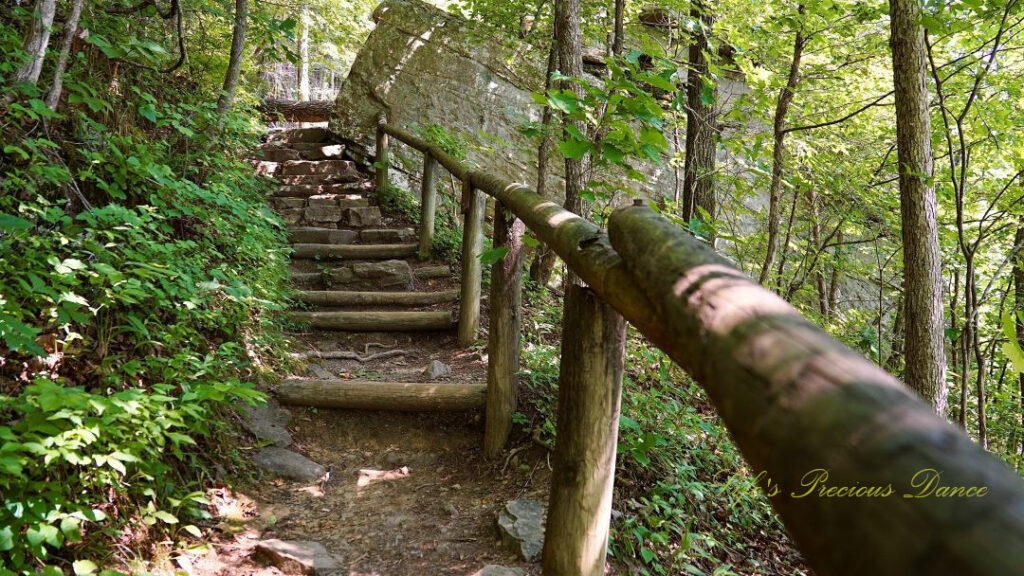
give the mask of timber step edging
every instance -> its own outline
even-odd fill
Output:
[[[299,259],[388,259],[410,257],[416,254],[419,244],[411,243],[379,244],[334,244],[296,243],[292,245],[292,259]]]
[[[486,383],[478,382],[455,383],[451,382],[401,382],[343,379],[308,379],[290,378],[279,383],[276,388],[276,395],[281,404],[330,408],[407,411],[464,411],[484,408],[486,401]]]
[[[390,332],[443,331],[451,329],[454,324],[454,310],[442,310],[440,311],[295,311],[288,314],[289,319],[295,322],[308,323],[310,329],[315,329],[360,332]]]
[[[456,302],[460,296],[458,289],[430,292],[352,291],[322,290],[318,291],[301,291],[296,299],[301,302],[312,305],[321,306],[371,306],[375,305],[386,306],[417,306]]]

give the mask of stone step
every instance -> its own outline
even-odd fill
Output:
[[[302,159],[300,152],[292,149],[275,146],[266,146],[260,149],[260,158],[265,161],[279,163],[298,160]]]
[[[306,160],[315,161],[334,159],[340,159],[344,153],[345,147],[339,144],[334,145],[322,146],[315,144],[313,148],[300,151],[301,157]]]
[[[372,244],[406,243],[417,239],[416,231],[413,228],[407,227],[401,228],[368,228],[361,230],[359,239],[361,243]]]
[[[444,303],[457,302],[459,295],[459,290],[451,290],[432,292],[392,292],[370,291],[303,291],[298,295],[297,300],[307,304],[325,307],[354,306],[424,306]]]
[[[317,174],[344,174],[353,172],[356,170],[354,162],[343,160],[323,160],[317,161],[295,160],[282,163],[278,173],[284,176],[306,175]]]
[[[347,173],[320,174],[281,175],[279,171],[277,177],[277,181],[283,186],[309,185],[316,186],[321,186],[335,184],[345,184],[365,181],[366,177],[354,169]]]
[[[276,209],[291,209],[328,206],[344,208],[365,207],[369,206],[369,199],[358,195],[333,195],[315,195],[308,198],[294,197],[270,197],[270,203]]]
[[[376,206],[353,206],[347,202],[308,205],[305,207],[281,207],[276,210],[287,225],[292,226],[302,224],[308,227],[331,228],[361,228],[378,225],[381,221],[380,209]]]
[[[421,331],[440,331],[450,329],[454,323],[454,312],[450,310],[441,311],[321,311],[291,312],[288,316],[294,322],[308,323],[309,327],[315,329],[360,332]]]
[[[357,245],[306,243],[297,243],[292,245],[293,250],[292,259],[340,259],[361,260],[402,258],[414,255],[418,249],[418,245],[414,243],[388,244],[369,244]]]
[[[355,181],[357,182],[330,184],[312,184],[286,185],[280,186],[273,196],[278,197],[290,197],[305,198],[316,195],[336,194],[337,195],[356,195],[367,192],[372,189],[372,184],[365,181]]]
[[[308,380],[295,378],[283,380],[275,390],[281,403],[289,405],[355,409],[410,411],[472,410],[482,408],[486,402],[486,382],[392,382],[346,379]]]
[[[448,265],[430,265],[413,268],[405,260],[390,260],[386,261],[354,263],[348,266],[318,271],[290,271],[290,277],[293,284],[300,287],[313,288],[326,287],[358,290],[377,289],[409,289],[412,285],[413,280],[424,280],[449,277],[453,274]]]
[[[415,230],[411,228],[399,228],[395,229],[385,228],[373,228],[358,230],[306,226],[289,228],[289,232],[292,242],[299,243],[330,244],[351,244],[357,242],[372,244],[410,243],[416,238]]]
[[[331,139],[331,135],[327,128],[319,127],[301,128],[285,130],[274,133],[268,137],[268,142],[289,143],[328,143]]]

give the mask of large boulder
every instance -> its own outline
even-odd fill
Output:
[[[336,136],[354,144],[349,151],[357,157],[373,152],[378,113],[386,112],[389,123],[409,129],[436,124],[466,137],[476,145],[469,150],[469,161],[508,180],[535,185],[537,144],[517,131],[524,121],[539,121],[542,111],[531,95],[542,88],[546,61],[536,61],[523,55],[532,53],[523,45],[508,39],[499,39],[485,27],[416,0],[385,0],[374,12],[376,26],[361,49],[339,93],[329,127]],[[667,161],[661,164],[643,163],[637,167],[646,180],[630,183],[630,187],[651,197],[672,196],[677,187],[676,172]],[[418,180],[420,154],[393,147],[397,168]],[[554,153],[548,169],[555,179],[549,183],[549,192],[560,193],[564,161]],[[720,97],[728,102],[747,89],[732,78],[720,80]],[[589,58],[589,80],[599,82],[604,73],[599,58]],[[667,132],[669,147],[682,146],[682,140]],[[644,34],[665,34],[657,29],[643,26]],[[634,43],[639,45],[640,32],[635,33]]]

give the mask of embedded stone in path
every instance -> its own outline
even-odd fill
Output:
[[[292,439],[287,429],[291,419],[291,414],[286,409],[280,408],[275,400],[271,399],[265,406],[250,406],[244,403],[240,405],[243,426],[258,439],[272,442],[276,446],[283,448],[292,445]]]
[[[442,362],[435,359],[429,363],[422,373],[423,377],[428,380],[432,380],[438,378],[451,374],[451,370],[449,366]]]
[[[525,576],[526,574],[524,570],[519,568],[515,568],[497,565],[486,565],[480,570],[473,574],[472,576]]]
[[[373,289],[410,289],[413,279],[412,270],[408,262],[404,260],[385,260],[387,261],[356,263],[350,266],[332,269],[326,273],[326,282],[331,287],[339,287]]]
[[[259,450],[253,457],[254,463],[263,470],[270,473],[287,479],[306,482],[311,482],[318,479],[324,475],[325,469],[320,465],[297,453],[278,447],[269,447]]]
[[[531,561],[542,551],[544,534],[544,520],[545,510],[544,505],[536,501],[527,499],[519,499],[508,502],[504,508],[499,511],[497,521],[499,532],[503,545],[515,553],[523,560]]]
[[[284,541],[276,539],[260,541],[255,548],[256,557],[264,560],[277,567],[286,574],[297,573],[313,576],[332,574],[341,570],[342,566],[320,543],[309,541]]]

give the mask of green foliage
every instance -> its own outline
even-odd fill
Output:
[[[0,97],[12,103],[0,111],[3,148],[0,157],[0,330],[0,492],[0,574],[96,572],[111,538],[140,547],[132,538],[199,535],[197,525],[208,516],[202,491],[212,459],[230,459],[221,435],[229,404],[262,401],[252,385],[262,363],[276,354],[282,342],[272,317],[283,306],[287,248],[283,225],[264,203],[269,187],[241,157],[256,144],[261,129],[248,109],[223,116],[183,78],[163,79],[139,68],[111,66],[108,57],[156,63],[163,57],[152,39],[126,37],[123,19],[100,14],[87,23],[91,39],[66,82],[66,100],[55,113],[44,105],[36,86],[1,84]],[[21,41],[12,24],[0,19],[0,51],[12,55]],[[0,63],[0,78],[10,78],[18,60]]]

